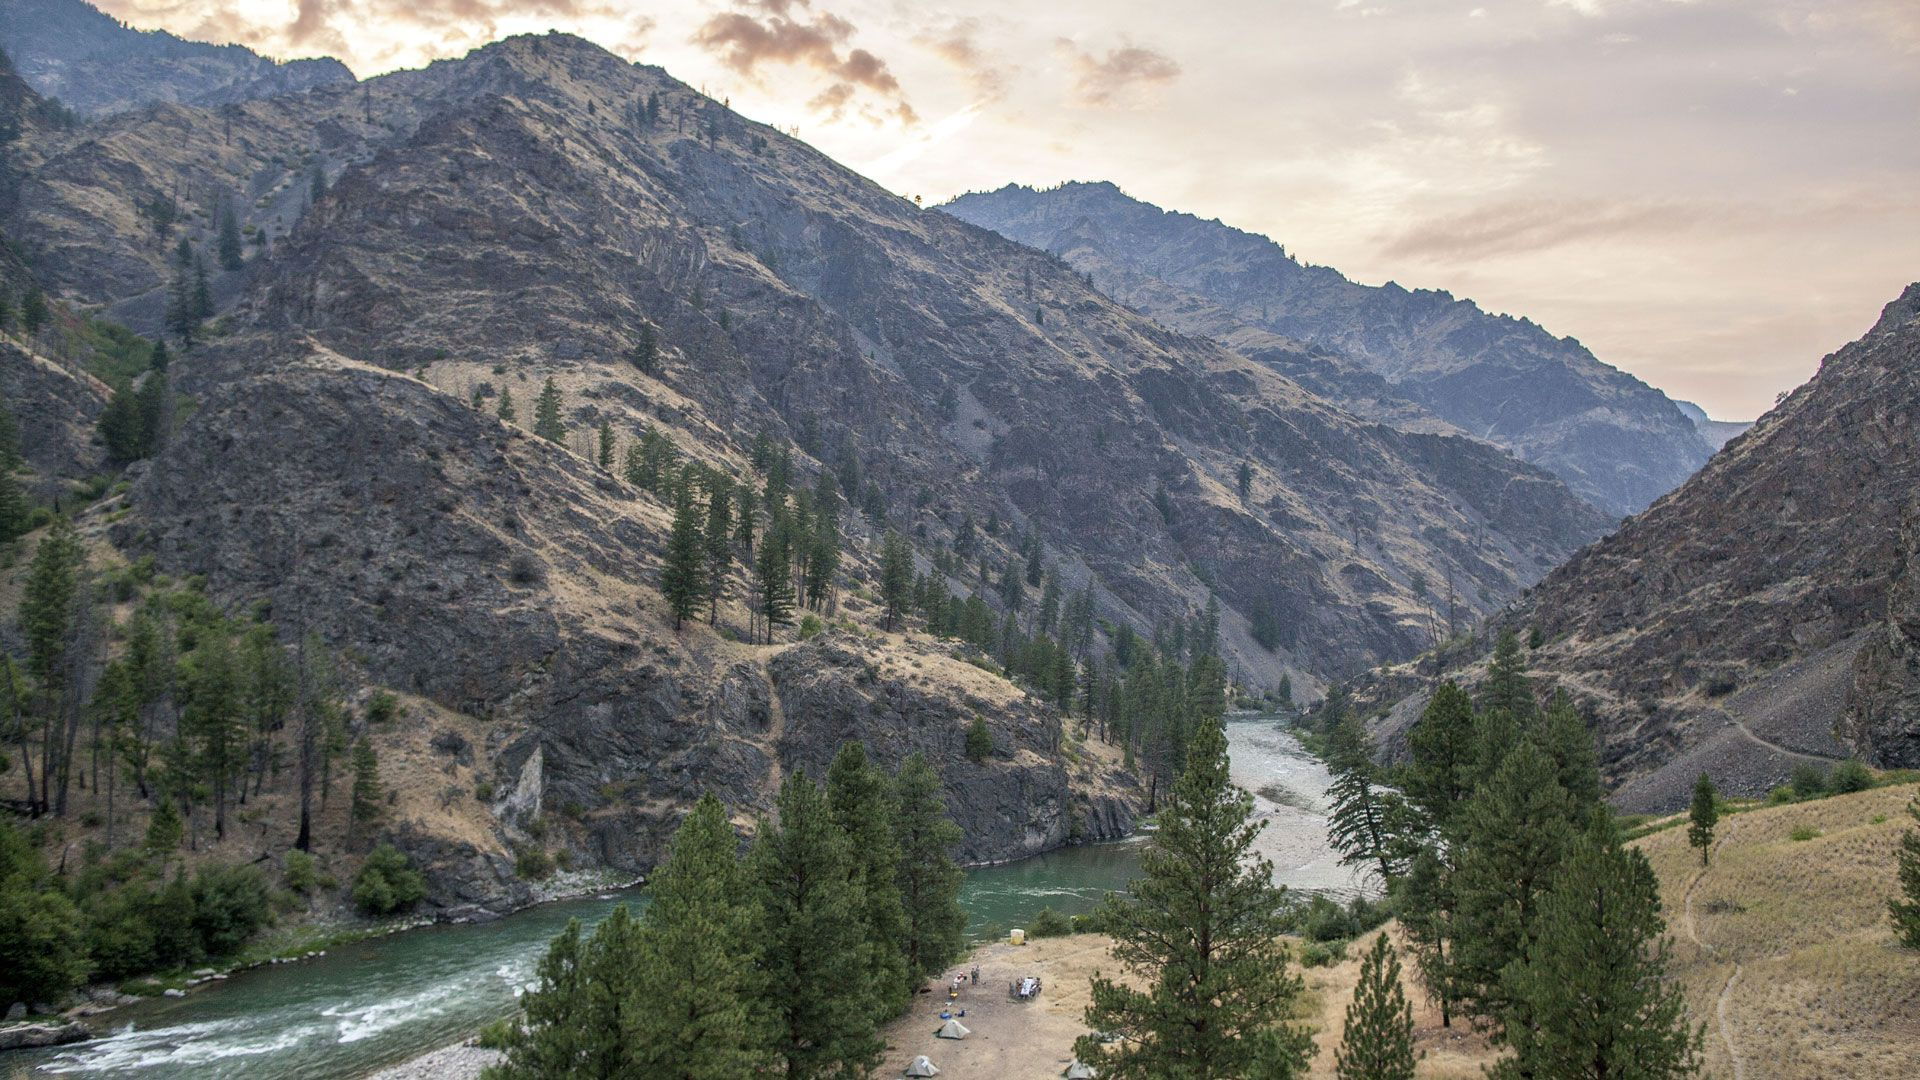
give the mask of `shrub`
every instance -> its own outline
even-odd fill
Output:
[[[1796,796],[1793,788],[1787,785],[1782,785],[1774,788],[1770,791],[1767,800],[1769,805],[1782,805],[1796,801]]]
[[[369,723],[378,724],[390,722],[396,717],[398,710],[398,698],[388,691],[380,690],[371,695],[366,705],[366,718]]]
[[[271,916],[267,882],[263,874],[251,866],[231,865],[204,867],[195,877],[192,889],[194,910],[192,923],[202,950],[207,956],[223,956],[237,951]]]
[[[806,641],[820,634],[823,629],[823,622],[814,614],[807,614],[802,618],[797,631],[798,640]]]
[[[1837,794],[1853,793],[1867,790],[1873,786],[1874,778],[1871,770],[1862,762],[1857,759],[1849,759],[1836,766],[1829,779],[1831,790]]]
[[[412,867],[406,856],[389,844],[380,844],[367,858],[355,880],[353,887],[353,898],[358,908],[371,915],[385,915],[409,909],[425,896],[425,884],[422,875]]]
[[[1344,958],[1344,942],[1335,941],[1330,943],[1308,942],[1300,948],[1299,961],[1303,968],[1311,968],[1331,966]]]
[[[313,890],[318,884],[317,864],[311,854],[297,850],[288,851],[283,860],[284,878],[287,888],[294,892],[304,894]]]
[[[475,1045],[482,1049],[501,1050],[509,1049],[514,1043],[516,1032],[515,1018],[503,1017],[483,1027],[475,1040]]]
[[[1803,762],[1796,765],[1791,775],[1790,783],[1794,793],[1800,799],[1816,798],[1828,793],[1828,776],[1826,770],[1810,762]]]
[[[1027,932],[1031,937],[1039,938],[1065,936],[1075,931],[1070,919],[1050,907],[1044,907],[1031,920],[1027,927]]]
[[[1797,842],[1809,841],[1822,835],[1821,831],[1807,826],[1802,826],[1794,829],[1790,834],[1790,840]]]
[[[993,751],[993,742],[991,734],[983,718],[976,715],[968,729],[965,738],[965,754],[974,764],[983,764]]]
[[[518,876],[526,880],[540,880],[550,876],[554,869],[553,860],[543,848],[529,845],[516,851],[515,869]]]

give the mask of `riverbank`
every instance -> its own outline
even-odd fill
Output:
[[[365,1080],[477,1080],[486,1067],[503,1062],[506,1055],[501,1051],[482,1048],[468,1041],[429,1052],[402,1064],[383,1069],[369,1075]]]

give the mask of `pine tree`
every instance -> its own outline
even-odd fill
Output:
[[[145,457],[147,450],[144,427],[136,391],[132,386],[123,384],[115,388],[96,425],[106,449],[109,461],[114,464],[125,464]]]
[[[184,835],[184,826],[171,799],[162,799],[159,805],[150,816],[143,845],[146,851],[164,854],[177,850]]]
[[[1459,919],[1454,970],[1460,997],[1484,1023],[1498,1031],[1513,1019],[1500,975],[1507,965],[1526,956],[1539,903],[1565,858],[1575,836],[1573,821],[1588,808],[1576,808],[1559,784],[1552,759],[1529,738],[1512,751],[1485,787],[1463,809],[1457,843],[1461,849],[1458,873]]]
[[[1897,876],[1903,898],[1889,901],[1889,908],[1897,939],[1908,949],[1920,949],[1920,827],[1903,833],[1897,858]],[[1920,824],[1920,797],[1916,797],[1907,808],[1907,812]]]
[[[1085,1021],[1095,1031],[1120,1031],[1129,1038],[1110,1045],[1091,1035],[1076,1040],[1073,1053],[1106,1080],[1142,1080],[1171,1076],[1208,1080],[1254,1076],[1278,1080],[1303,1075],[1312,1047],[1310,1036],[1289,1022],[1303,989],[1300,980],[1286,972],[1284,893],[1273,885],[1271,864],[1251,851],[1263,822],[1251,821],[1252,798],[1230,781],[1224,728],[1207,722],[1193,736],[1187,769],[1178,780],[1127,898],[1111,897],[1101,915],[1115,940],[1113,955],[1149,989],[1138,990],[1095,974]]]
[[[658,345],[656,332],[650,323],[641,322],[638,341],[631,355],[632,362],[636,369],[645,374],[652,375],[656,373],[658,368]]]
[[[163,450],[171,435],[174,417],[174,397],[166,367],[154,367],[141,383],[136,400],[138,416],[138,438],[142,456],[152,456]],[[166,356],[163,343],[155,345],[154,356],[164,362]]]
[[[677,633],[685,619],[693,616],[706,596],[706,551],[704,546],[703,521],[690,487],[683,489],[676,502],[672,528],[669,536],[661,579],[661,590],[674,616],[674,627]]]
[[[351,791],[349,831],[355,843],[365,842],[367,830],[380,818],[383,793],[379,779],[376,753],[369,736],[362,736],[354,745],[352,752],[353,777]]]
[[[1390,887],[1403,868],[1402,842],[1398,834],[1406,811],[1398,795],[1378,786],[1369,739],[1359,718],[1351,713],[1338,726],[1329,744],[1328,762],[1336,777],[1329,789],[1328,837],[1335,848],[1342,852],[1342,865],[1372,865],[1379,872],[1383,884]]]
[[[1504,710],[1523,731],[1538,714],[1538,705],[1526,675],[1526,663],[1517,637],[1512,630],[1503,630],[1497,639],[1484,690],[1482,706],[1485,710]]]
[[[864,983],[871,996],[871,1015],[877,1026],[899,1012],[907,1002],[907,979],[903,948],[906,934],[902,897],[897,880],[901,854],[892,826],[898,809],[890,778],[869,762],[863,746],[856,740],[845,743],[829,768],[826,793],[832,818],[848,839],[851,858],[850,879],[860,896],[860,915],[864,928]]]
[[[1702,867],[1708,865],[1714,831],[1718,821],[1717,792],[1708,774],[1704,770],[1694,784],[1689,813],[1688,842],[1699,851]]]
[[[787,1078],[812,1078],[843,1074],[862,1075],[876,1067],[885,1044],[876,1035],[870,990],[861,982],[866,972],[860,895],[852,874],[853,861],[846,836],[834,823],[825,798],[803,771],[797,770],[784,779],[778,799],[778,822],[762,822],[749,857],[749,875],[760,921],[760,968],[765,980],[756,1010],[774,1025],[771,1050]]]
[[[725,597],[728,575],[733,559],[732,539],[733,525],[731,510],[733,486],[724,476],[716,476],[710,484],[709,499],[702,541],[706,562],[707,598],[710,624],[717,622],[718,607]]]
[[[215,310],[206,263],[203,258],[196,258],[194,263],[192,290],[190,294],[191,309],[196,325],[213,316]]]
[[[224,837],[225,815],[230,791],[245,767],[249,743],[241,701],[240,681],[229,638],[223,630],[201,634],[191,656],[191,672],[187,682],[188,703],[181,722],[192,737],[196,759],[203,779],[207,782],[214,796],[216,836]]]
[[[1698,1075],[1705,1026],[1690,1029],[1683,992],[1665,977],[1671,950],[1661,915],[1657,880],[1642,853],[1621,847],[1613,824],[1603,814],[1575,844],[1540,905],[1534,939],[1523,960],[1506,971],[1507,997],[1514,1002],[1503,1027],[1514,1054],[1494,1068],[1493,1077],[1568,1080],[1671,1080]]]
[[[1538,740],[1556,764],[1560,784],[1577,806],[1596,807],[1601,803],[1603,792],[1599,776],[1596,751],[1592,734],[1564,690],[1557,690],[1539,726]]]
[[[562,417],[562,395],[553,378],[549,375],[536,402],[536,412],[534,434],[554,443],[564,445],[567,432]]]
[[[21,305],[21,322],[29,340],[36,339],[50,317],[50,307],[43,292],[37,288],[28,291]]]
[[[1411,762],[1403,775],[1402,790],[1433,831],[1445,830],[1471,794],[1477,757],[1472,704],[1466,693],[1450,680],[1438,688],[1408,737]]]
[[[516,421],[516,413],[510,388],[503,387],[497,408],[497,416],[501,421],[511,424]]]
[[[28,648],[27,669],[39,690],[42,725],[42,752],[41,789],[38,800],[29,799],[36,814],[52,809],[52,778],[63,763],[54,727],[58,718],[66,713],[67,695],[78,688],[71,686],[69,658],[78,617],[77,605],[83,602],[81,576],[86,557],[70,521],[63,516],[56,518],[39,542],[29,569],[19,610],[19,623]]]
[[[595,996],[579,920],[573,918],[552,942],[536,968],[536,985],[520,997],[521,1021],[510,1031],[504,1062],[485,1071],[485,1080],[548,1080],[552,1078],[590,1078],[618,1076],[620,1031],[591,1024],[591,1002]],[[624,906],[616,909],[624,918]]]
[[[1382,932],[1364,958],[1351,1005],[1346,1010],[1343,1040],[1335,1055],[1337,1080],[1413,1080],[1415,1061],[1412,1011],[1401,985],[1401,966],[1386,933]]]
[[[893,825],[900,860],[896,879],[905,918],[901,943],[908,992],[960,955],[967,916],[957,901],[964,874],[950,855],[964,834],[948,815],[938,775],[922,753],[914,753],[903,762],[895,780],[898,806]]]
[[[598,430],[598,444],[597,463],[599,467],[610,472],[613,468],[615,460],[615,440],[611,422],[603,418]]]
[[[910,603],[909,593],[912,585],[913,561],[911,545],[895,531],[890,529],[885,535],[882,551],[880,588],[885,611],[884,622],[885,629],[892,630]]]
[[[233,271],[241,269],[244,264],[242,239],[236,213],[231,201],[223,199],[219,210],[217,242],[217,255],[224,270]]]
[[[15,474],[15,468],[0,461],[0,543],[10,542],[24,533],[27,529],[30,513],[30,503],[26,493]]]
[[[759,612],[766,625],[767,641],[771,642],[774,627],[792,624],[795,596],[789,566],[791,561],[786,530],[775,528],[769,530],[762,542],[756,566],[756,573],[759,592]]]
[[[1239,464],[1236,476],[1236,487],[1239,498],[1242,503],[1246,503],[1250,498],[1253,475],[1253,470],[1250,462],[1244,461]]]
[[[764,1059],[768,1031],[752,1007],[762,993],[754,959],[758,937],[757,910],[749,901],[745,869],[738,856],[738,841],[719,800],[705,794],[676,830],[667,858],[649,881],[652,901],[641,921],[633,967],[634,997],[624,1010],[624,1036],[629,1055],[627,1076],[683,1080],[726,1080],[754,1074]]]

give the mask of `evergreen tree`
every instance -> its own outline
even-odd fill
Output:
[[[146,376],[140,386],[136,401],[138,416],[138,439],[142,456],[153,456],[164,448],[170,436],[174,417],[174,398],[170,385],[170,377],[164,367],[155,367]],[[155,345],[154,356],[163,362],[166,358],[164,342]]]
[[[1694,784],[1689,813],[1688,841],[1690,845],[1699,850],[1702,867],[1708,865],[1714,831],[1718,821],[1717,792],[1707,773],[1703,770]]]
[[[7,543],[17,538],[27,530],[31,509],[28,497],[15,474],[16,469],[0,461],[0,543]]]
[[[143,845],[146,851],[164,854],[177,850],[184,836],[184,825],[171,799],[162,799],[150,817]]]
[[[1501,972],[1528,953],[1539,903],[1565,858],[1574,837],[1573,820],[1588,808],[1576,808],[1558,782],[1551,758],[1529,738],[1512,751],[1485,787],[1463,809],[1457,842],[1461,850],[1457,879],[1459,910],[1453,973],[1460,997],[1483,1022],[1498,1032],[1514,1019]]]
[[[511,424],[516,421],[516,414],[510,389],[503,387],[497,408],[497,417],[504,422]]]
[[[1494,653],[1489,665],[1487,680],[1483,693],[1482,707],[1486,710],[1503,710],[1523,731],[1538,714],[1538,705],[1526,675],[1526,665],[1517,636],[1510,630],[1505,630],[1497,638]]]
[[[911,545],[899,534],[890,528],[883,539],[880,589],[885,612],[884,625],[887,630],[894,629],[899,618],[910,603],[909,593],[912,585],[913,563]]]
[[[684,619],[693,616],[706,596],[706,559],[702,518],[690,488],[683,488],[677,500],[661,578],[661,590],[674,616],[674,629],[678,632]]]
[[[1328,836],[1334,847],[1342,852],[1342,865],[1369,865],[1378,870],[1383,884],[1390,887],[1403,869],[1404,858],[1399,831],[1406,811],[1398,795],[1378,785],[1369,738],[1359,717],[1350,713],[1339,725],[1329,743],[1328,763],[1335,777],[1329,791]]]
[[[901,948],[908,993],[960,955],[967,918],[957,899],[964,875],[950,854],[964,835],[948,816],[938,775],[922,753],[915,753],[903,762],[895,780],[897,808],[893,823],[895,840],[899,853],[897,884],[904,914]]]
[[[1343,1040],[1336,1053],[1336,1077],[1340,1080],[1414,1080],[1413,1013],[1401,987],[1401,966],[1386,933],[1382,932],[1364,959],[1351,1004],[1346,1009]]]
[[[1682,989],[1665,978],[1670,949],[1661,915],[1657,881],[1642,852],[1622,848],[1612,823],[1602,814],[1576,843],[1540,904],[1537,930],[1523,961],[1510,967],[1504,976],[1512,1006],[1503,1028],[1515,1053],[1492,1070],[1498,1079],[1547,1078],[1554,1080],[1667,1080],[1698,1075],[1705,1026],[1690,1030]]]
[[[223,269],[233,271],[241,269],[244,264],[242,239],[239,224],[231,200],[223,199],[219,211],[216,251]]]
[[[611,422],[603,418],[598,430],[598,446],[597,463],[603,470],[612,471],[615,460],[615,440]]]
[[[1242,461],[1238,468],[1236,476],[1236,486],[1239,498],[1242,503],[1247,502],[1250,497],[1253,477],[1253,470],[1250,462]]]
[[[241,687],[230,641],[225,631],[202,632],[191,658],[191,670],[186,683],[188,700],[181,724],[191,735],[201,776],[210,787],[214,796],[216,836],[224,837],[225,815],[229,794],[245,766],[249,742],[241,701]]]
[[[756,574],[759,593],[759,612],[765,623],[768,643],[772,641],[773,627],[792,624],[795,595],[789,568],[790,560],[788,539],[785,530],[775,528],[769,531],[763,540],[756,566]]]
[[[778,799],[778,822],[762,822],[749,857],[750,882],[760,918],[762,993],[755,1010],[776,1029],[770,1044],[780,1072],[794,1080],[841,1075],[862,1075],[876,1067],[885,1044],[876,1035],[871,989],[864,984],[867,956],[862,946],[861,896],[853,875],[854,862],[845,833],[835,825],[825,797],[803,771],[797,770],[784,780]]]
[[[550,945],[537,967],[535,986],[520,996],[521,1021],[509,1034],[504,1062],[483,1072],[484,1080],[592,1080],[619,1075],[621,1031],[591,1024],[590,1001],[595,997],[579,920],[572,919]]]
[[[553,378],[549,375],[536,402],[536,412],[534,434],[557,444],[565,444],[566,430],[562,417],[562,395]]]
[[[350,806],[349,831],[355,843],[364,842],[367,829],[381,817],[383,792],[379,781],[377,757],[369,735],[364,735],[354,744],[352,755],[353,774]]]
[[[21,322],[29,340],[36,339],[50,317],[50,307],[43,292],[36,287],[28,291],[21,305]]]
[[[707,595],[710,624],[717,622],[718,606],[725,597],[727,577],[733,561],[732,537],[733,525],[731,510],[733,486],[724,476],[716,476],[709,486],[709,501],[702,540],[706,563]]]
[[[1557,690],[1539,726],[1538,739],[1555,763],[1560,784],[1577,807],[1599,807],[1603,796],[1593,736],[1564,690]]]
[[[906,932],[902,897],[897,878],[902,855],[892,826],[898,810],[891,780],[868,760],[862,744],[851,740],[842,747],[830,767],[827,780],[827,796],[832,819],[848,839],[851,858],[850,880],[859,896],[860,918],[866,930],[862,944],[865,972],[863,982],[871,997],[871,1016],[878,1026],[906,1006],[908,989],[904,951]]]
[[[1902,898],[1888,901],[1897,940],[1908,949],[1920,949],[1920,827],[1903,833],[1897,858],[1897,877]],[[1907,808],[1907,812],[1920,824],[1920,797],[1916,797]]]
[[[748,900],[748,881],[738,854],[738,841],[720,802],[707,793],[676,830],[667,858],[649,882],[652,902],[641,921],[633,970],[634,995],[623,1016],[629,1076],[682,1080],[726,1080],[754,1074],[766,1057],[764,1047],[770,1034],[752,1007],[763,994],[754,961],[758,936],[757,909]]]
[[[192,315],[196,325],[212,317],[215,311],[205,259],[196,257],[194,264],[192,289],[190,296]]]
[[[0,997],[9,1002],[58,1002],[85,980],[89,967],[82,916],[52,879],[42,854],[12,824],[0,820]]]
[[[656,332],[650,323],[641,322],[638,341],[631,355],[632,364],[641,372],[650,375],[656,374],[658,369],[658,344]]]
[[[1095,1031],[1123,1033],[1125,1041],[1109,1044],[1089,1034],[1075,1041],[1074,1054],[1106,1080],[1140,1080],[1173,1076],[1202,1080],[1256,1076],[1278,1080],[1303,1075],[1313,1047],[1309,1036],[1290,1022],[1303,988],[1299,979],[1286,972],[1285,893],[1272,884],[1272,867],[1251,848],[1264,822],[1251,821],[1252,798],[1230,782],[1224,728],[1209,721],[1194,734],[1187,768],[1176,784],[1127,898],[1111,897],[1101,914],[1115,940],[1113,954],[1148,989],[1138,990],[1095,974],[1085,1021]]]
[[[19,610],[19,623],[28,649],[27,669],[39,690],[42,725],[41,791],[37,800],[29,798],[36,815],[52,809],[53,777],[64,766],[54,724],[67,712],[68,693],[78,692],[71,684],[69,658],[78,617],[77,606],[83,602],[81,576],[86,556],[68,518],[57,517],[35,548]]]
[[[131,385],[123,384],[116,387],[97,421],[97,428],[106,447],[108,459],[113,464],[122,465],[145,457],[147,450],[143,420],[137,398],[137,392]]]
[[[1402,789],[1409,801],[1420,811],[1427,826],[1436,832],[1446,829],[1472,792],[1477,756],[1472,703],[1466,694],[1452,681],[1446,681],[1435,692],[1409,736],[1410,765],[1403,772]]]

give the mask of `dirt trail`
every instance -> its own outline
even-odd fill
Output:
[[[1736,728],[1747,739],[1765,748],[1793,759],[1820,764],[1828,764],[1842,760],[1838,757],[1790,749],[1756,734],[1745,722],[1727,710],[1716,706],[1715,711]]]
[[[1734,985],[1742,972],[1742,966],[1736,958],[1728,978],[1716,998],[1715,1009],[1719,1032],[1726,1047],[1733,1071],[1733,1080],[1745,1080],[1744,1063],[1734,1036],[1729,1016],[1729,1005]],[[1720,956],[1719,948],[1708,943],[1699,935],[1694,914],[1694,895],[1699,885],[1712,868],[1710,860],[1708,865],[1702,867],[1689,883],[1683,902],[1683,916],[1686,933],[1691,941],[1709,955]],[[1709,859],[1722,846],[1734,825],[1729,820],[1709,849]]]

